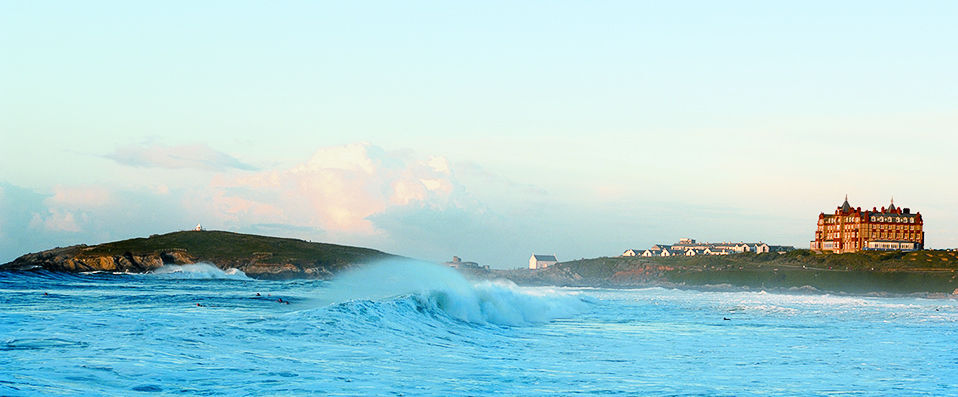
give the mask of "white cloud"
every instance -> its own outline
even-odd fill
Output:
[[[82,230],[77,221],[76,217],[73,212],[56,208],[50,208],[45,216],[38,213],[34,214],[30,222],[30,228],[35,229],[41,229],[52,232],[79,232]]]
[[[209,205],[230,219],[247,223],[278,223],[317,228],[333,232],[367,235],[383,233],[368,219],[372,215],[380,213],[392,207],[416,204],[439,206],[448,201],[455,189],[448,161],[441,157],[421,158],[410,152],[390,152],[373,145],[362,143],[320,149],[304,163],[286,169],[262,172],[235,178],[222,177],[215,180]]]

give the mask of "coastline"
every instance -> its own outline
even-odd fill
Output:
[[[542,269],[515,269],[461,268],[460,272],[471,278],[488,280],[505,279],[520,285],[605,288],[643,288],[656,287],[707,290],[754,290],[887,296],[894,295],[920,295],[938,297],[958,296],[958,251],[870,252],[847,254],[817,254],[802,249],[783,254],[771,253],[716,256],[636,257],[602,257],[564,262]],[[37,270],[72,273],[97,271],[110,272],[148,273],[165,265],[208,263],[222,269],[236,268],[253,279],[331,279],[343,271],[384,260],[409,259],[371,249],[309,242],[300,240],[214,231],[191,231],[156,235],[90,246],[82,245],[48,250],[24,255],[9,263],[0,265],[0,271],[24,271]]]
[[[951,260],[937,260],[932,267],[925,261],[922,268],[906,265],[914,256],[951,257],[955,252],[917,252],[919,253],[886,255],[883,262],[880,257],[855,256],[833,257],[798,254],[788,257],[775,254],[748,254],[725,257],[675,258],[629,258],[617,257],[597,258],[561,263],[549,268],[533,270],[527,269],[476,271],[468,272],[472,277],[490,279],[498,278],[512,281],[519,285],[538,286],[550,285],[568,287],[623,288],[642,288],[657,287],[702,290],[741,290],[787,292],[804,292],[854,295],[901,296],[958,297],[958,271]],[[840,269],[834,268],[836,263],[856,263]],[[820,265],[832,262],[831,268]]]

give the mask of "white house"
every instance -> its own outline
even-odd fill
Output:
[[[533,254],[529,260],[529,269],[543,269],[554,265],[558,263],[555,255],[539,255]]]
[[[660,256],[661,250],[656,250],[648,249],[644,251],[643,251],[641,255],[641,256],[646,257]]]
[[[704,255],[727,255],[729,254],[727,250],[723,249],[717,249],[707,248],[701,253]]]
[[[768,253],[770,249],[770,248],[767,244],[763,243],[759,243],[754,245],[753,249],[755,253]]]
[[[641,250],[637,249],[630,249],[626,251],[620,256],[633,256],[631,257],[637,256],[641,256],[643,252]]]

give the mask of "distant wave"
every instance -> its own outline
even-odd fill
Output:
[[[494,281],[470,282],[455,270],[439,265],[407,261],[384,263],[363,268],[338,277],[323,291],[322,302],[337,311],[354,311],[359,314],[375,311],[381,316],[407,316],[412,314],[436,316],[473,323],[484,323],[511,326],[536,324],[574,315],[583,311],[588,307],[588,300],[577,294],[546,288],[524,288],[507,281]]]
[[[186,265],[165,265],[147,274],[161,278],[170,279],[218,279],[241,280],[252,280],[243,272],[234,268],[229,269],[225,271],[220,269],[209,263],[198,263]]]

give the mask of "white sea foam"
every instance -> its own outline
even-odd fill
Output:
[[[252,280],[243,272],[235,268],[231,268],[224,271],[209,263],[195,263],[197,264],[179,265],[165,265],[147,274],[158,277],[172,279],[220,279],[243,280]]]
[[[359,300],[380,300],[407,297],[438,310],[455,319],[476,323],[491,323],[503,325],[520,325],[546,322],[557,318],[568,317],[585,310],[587,303],[579,294],[563,292],[548,288],[530,288],[520,287],[509,281],[491,281],[471,282],[453,269],[440,265],[410,261],[391,261],[369,266],[341,275],[333,281],[320,300],[324,304],[328,304]]]

